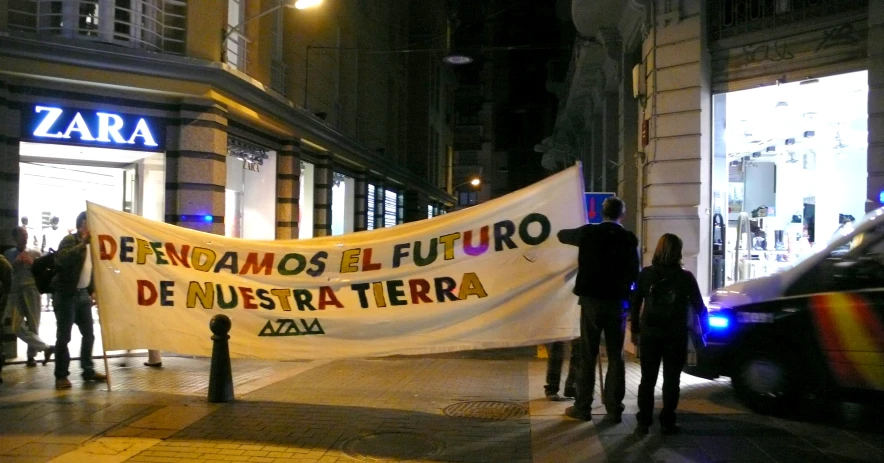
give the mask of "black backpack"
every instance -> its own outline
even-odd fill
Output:
[[[690,302],[680,278],[664,278],[653,284],[648,291],[643,312],[643,319],[646,326],[664,328],[674,328],[687,325],[687,312]]]
[[[57,251],[51,249],[48,253],[36,259],[32,266],[32,271],[38,290],[41,294],[47,294],[52,293],[52,281],[57,272]]]

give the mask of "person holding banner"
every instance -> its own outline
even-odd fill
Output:
[[[592,402],[595,383],[594,367],[598,360],[602,332],[605,336],[608,365],[605,381],[603,401],[607,412],[606,420],[616,423],[622,421],[623,401],[625,394],[625,366],[622,353],[625,334],[625,322],[630,294],[639,272],[638,240],[635,234],[625,229],[620,223],[625,215],[625,202],[617,197],[609,197],[603,202],[602,209],[603,223],[595,225],[589,224],[573,229],[560,230],[557,237],[562,243],[578,246],[578,270],[574,291],[578,297],[581,310],[580,325],[582,362],[578,377],[575,405],[566,409],[565,414],[569,417],[585,421],[591,421]]]
[[[95,371],[92,355],[94,340],[92,310],[94,303],[94,293],[93,268],[90,250],[90,234],[85,210],[76,219],[76,233],[66,236],[59,245],[57,260],[58,268],[54,281],[53,303],[57,321],[56,362],[55,367],[56,389],[69,389],[72,385],[68,379],[69,373],[70,355],[68,347],[71,337],[73,325],[77,325],[82,336],[80,356],[80,362],[83,370],[82,377],[84,381],[103,381],[107,379],[105,375]]]
[[[575,384],[577,377],[580,358],[580,340],[576,339],[570,342],[560,341],[547,344],[548,359],[547,364],[545,392],[546,398],[551,401],[561,401],[567,399],[573,399],[576,394]],[[565,383],[564,391],[562,397],[558,394],[565,353],[568,346],[570,346],[571,352],[569,363],[569,368]]]

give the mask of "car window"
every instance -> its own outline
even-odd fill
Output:
[[[802,295],[826,292],[852,291],[884,287],[884,222],[875,228],[858,235],[844,245],[831,251],[827,259],[822,261],[800,278],[786,291],[786,295]]]

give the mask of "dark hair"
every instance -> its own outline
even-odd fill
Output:
[[[676,234],[666,233],[659,239],[652,260],[652,264],[660,266],[676,266],[681,264],[683,243],[681,239]]]
[[[12,228],[11,232],[12,238],[17,239],[19,235],[19,234],[23,229],[26,233],[27,232],[26,228],[23,226],[16,226]]]
[[[604,219],[613,220],[617,220],[625,214],[625,202],[621,198],[614,196],[605,199],[602,205],[602,214]]]
[[[76,221],[76,228],[78,229],[80,228],[82,223],[86,221],[86,211],[83,211],[77,216]]]

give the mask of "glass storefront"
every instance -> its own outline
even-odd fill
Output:
[[[276,238],[276,202],[267,198],[276,198],[276,152],[267,150],[262,157],[227,155],[227,173],[225,207],[225,235],[247,239],[272,240]]]
[[[353,232],[355,223],[355,179],[351,177],[335,172],[333,175],[332,202],[331,207],[332,211],[331,232],[332,236],[340,235]]]
[[[22,142],[20,148],[19,214],[29,218],[29,225],[36,237],[46,235],[47,243],[43,251],[57,247],[56,238],[74,229],[77,215],[86,209],[86,202],[90,201],[117,210],[131,212],[153,220],[164,221],[165,179],[165,154],[160,153],[77,146]],[[58,230],[63,230],[60,234],[50,226],[51,217],[58,217]]]
[[[713,222],[712,227],[712,289],[743,280],[770,275],[790,267],[827,243],[843,227],[849,227],[865,213],[868,139],[867,118],[868,85],[867,71],[853,73],[717,95],[713,96],[714,130],[712,185]]]
[[[300,186],[298,223],[299,227],[299,239],[313,238],[314,234],[314,219],[313,215],[314,207],[314,164],[302,161],[300,163],[300,175],[299,182]]]

